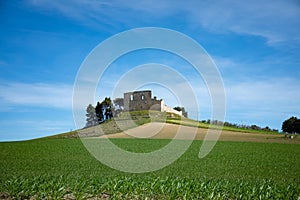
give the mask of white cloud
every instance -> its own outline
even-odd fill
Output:
[[[3,83],[3,81],[0,85],[0,98],[1,104],[6,106],[13,107],[17,105],[27,105],[41,107],[52,107],[66,109],[70,109],[72,106],[72,98],[73,86],[69,85],[56,83],[56,84],[32,83],[25,83],[15,82]]]
[[[294,78],[280,77],[267,77],[259,79],[256,77],[249,76],[245,79],[241,78],[237,80],[232,77],[224,77],[224,83],[226,98],[226,111],[227,115],[225,120],[230,122],[241,123],[242,120],[245,123],[256,123],[261,126],[265,126],[268,125],[275,128],[279,128],[283,120],[288,117],[294,115],[300,115],[300,106],[299,108],[300,96],[299,89],[300,81]],[[196,94],[196,97],[200,107],[198,111],[200,115],[200,119],[207,119],[211,117],[211,97],[208,92],[206,87],[200,79],[190,79],[189,81],[193,87]],[[188,110],[193,118],[197,116],[195,112],[197,108],[188,104],[188,100],[191,96],[187,94],[184,97],[184,105]],[[179,82],[175,86],[180,91],[186,91],[181,86]],[[158,94],[163,97],[164,94]]]
[[[271,79],[260,80],[256,80],[241,82],[233,82],[225,84],[227,93],[228,101],[230,104],[241,107],[245,106],[258,109],[267,109],[280,112],[288,111],[291,112],[300,112],[300,110],[297,110],[298,104],[300,101],[300,95],[298,91],[300,83],[299,80],[292,79],[288,78],[269,78]]]
[[[31,0],[30,4],[43,10],[48,9],[57,11],[68,17],[78,20],[87,24],[91,24],[95,25],[95,22],[102,22],[110,26],[114,26],[112,22],[118,22],[128,26],[133,22],[140,21],[146,21],[152,19],[158,19],[176,15],[180,15],[184,18],[186,18],[191,26],[202,26],[212,31],[221,32],[234,32],[243,34],[256,35],[266,38],[269,44],[275,44],[288,41],[299,43],[300,38],[299,34],[300,20],[300,3],[297,1],[292,1],[276,0],[271,2],[266,0],[239,1],[229,0],[199,1],[173,1],[169,0],[165,1],[147,1],[143,0],[131,1],[85,1],[77,0],[69,2],[53,0],[45,0],[41,1]],[[144,17],[136,18],[137,15]]]
[[[284,42],[285,40],[298,41],[299,43],[300,11],[300,6],[299,2],[293,1],[271,1],[252,0],[252,2],[224,0],[222,1],[201,1],[201,5],[188,7],[188,10],[193,13],[194,21],[198,21],[206,28],[219,32],[230,31],[238,33],[261,36],[267,39],[270,44],[280,42]],[[198,7],[202,7],[200,12]]]
[[[273,128],[280,129],[282,121],[293,115],[300,116],[300,109],[299,105],[300,99],[299,87],[300,83],[299,80],[288,78],[267,78],[264,80],[248,80],[241,82],[231,82],[225,83],[227,98],[227,120],[231,122],[250,124],[256,124],[260,126],[269,126]]]

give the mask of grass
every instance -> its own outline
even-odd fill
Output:
[[[200,128],[204,128],[209,129],[207,128],[216,129],[220,129],[228,131],[240,132],[251,133],[255,133],[272,134],[278,134],[278,132],[262,130],[256,130],[250,129],[240,128],[225,126],[214,125],[206,123],[196,121],[191,119],[185,118],[182,119],[178,118],[169,118],[165,121],[168,123],[176,124],[180,125],[196,127]]]
[[[121,132],[125,130],[139,126],[148,123],[152,121],[157,122],[164,122],[168,123],[195,127],[209,129],[207,128],[216,129],[220,129],[228,131],[241,132],[252,133],[275,134],[279,134],[276,132],[261,130],[255,130],[239,128],[224,126],[223,127],[216,125],[212,125],[194,120],[186,118],[182,118],[181,116],[174,114],[162,112],[154,111],[142,110],[144,111],[140,111],[122,112],[119,116],[100,124],[100,125],[93,127],[82,129],[78,132],[78,131],[72,131],[56,135],[46,137],[49,138],[79,138],[78,133],[80,134],[80,137],[91,136],[99,136],[99,127],[106,134],[112,134]]]
[[[112,119],[104,122],[97,126],[86,128],[84,128],[78,131],[72,131],[61,134],[45,137],[48,138],[79,138],[78,133],[81,137],[88,136],[99,136],[99,131],[100,127],[101,129],[105,134],[109,134],[118,133],[128,129],[132,128],[148,123],[152,121],[163,122],[168,118],[169,114],[161,112],[155,111],[150,111],[147,110],[143,111],[138,111],[124,112],[119,115],[119,116]]]
[[[6,198],[27,199],[31,198],[40,199],[87,199],[91,198],[108,199],[202,199],[297,199],[300,195],[300,145],[271,143],[219,142],[208,156],[201,160],[197,158],[202,141],[194,141],[188,151],[179,159],[172,164],[156,172],[140,174],[132,174],[116,171],[102,164],[92,157],[84,147],[80,139],[42,139],[23,142],[14,142],[0,143],[0,171],[0,198]],[[127,150],[135,152],[150,152],[167,144],[171,140],[129,139],[113,139],[114,143]]]

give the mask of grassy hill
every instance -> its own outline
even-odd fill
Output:
[[[106,134],[110,134],[117,133],[151,122],[168,122],[168,120],[176,120],[181,121],[181,116],[174,114],[162,112],[154,111],[133,111],[131,112],[122,112],[119,116],[112,119],[104,122],[97,126],[91,127],[65,133],[47,137],[48,138],[74,138],[79,137],[78,134],[81,136],[98,136],[103,135],[99,132],[103,132]]]
[[[297,199],[300,195],[300,144],[249,142],[218,141],[214,148],[205,158],[199,159],[198,155],[202,140],[194,140],[185,153],[177,160],[168,166],[157,171],[138,174],[121,172],[108,167],[95,159],[88,151],[78,136],[78,132],[84,136],[98,136],[100,127],[108,134],[118,133],[123,130],[142,127],[141,125],[151,122],[167,122],[169,126],[179,127],[175,124],[184,124],[185,128],[198,127],[202,129],[208,128],[208,124],[202,123],[168,113],[137,111],[138,112],[123,113],[113,120],[108,121],[97,126],[40,139],[20,142],[0,142],[0,199],[87,199],[91,200],[98,199]],[[142,153],[151,152],[159,149],[170,143],[171,139],[142,139],[110,138],[112,142],[121,148],[131,152]],[[88,139],[97,141],[106,139],[93,137]],[[255,133],[248,133],[248,135],[258,135]],[[244,133],[233,132],[240,135]],[[144,166],[147,163],[139,163]],[[218,129],[221,127],[212,127]]]
[[[151,122],[163,122],[180,125],[187,126],[202,128],[207,129],[209,128],[214,129],[220,129],[228,131],[250,133],[276,134],[279,134],[275,132],[262,130],[255,130],[239,128],[224,126],[213,125],[206,123],[201,122],[187,118],[171,113],[162,112],[156,111],[134,111],[130,112],[122,112],[119,116],[93,127],[85,128],[75,131],[68,132],[61,134],[47,137],[50,138],[67,138],[88,137],[94,137],[101,136],[103,133],[108,134],[112,134],[117,133]]]

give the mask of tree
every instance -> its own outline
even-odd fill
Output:
[[[113,116],[113,112],[114,110],[112,102],[110,98],[109,97],[105,97],[105,99],[100,103],[102,104],[105,118],[105,120],[111,119]]]
[[[104,119],[103,111],[103,107],[102,103],[98,102],[97,103],[97,104],[95,108],[96,115],[98,119],[98,122],[101,123]]]
[[[176,106],[178,107],[174,107],[173,109],[179,111],[179,112],[182,111],[182,107]]]
[[[113,116],[114,111],[114,107],[110,98],[109,97],[105,97],[105,99],[100,103],[101,102],[97,102],[97,104],[95,108],[90,104],[88,105],[87,109],[87,113],[86,115],[87,119],[86,127],[93,126],[103,122],[106,120],[111,119]]]
[[[89,127],[94,126],[98,124],[98,122],[96,114],[95,109],[91,104],[89,104],[86,110],[86,127]]]
[[[300,119],[298,119],[294,122],[295,132],[296,133],[300,134]]]
[[[179,112],[182,111],[182,115],[185,117],[189,117],[187,116],[187,112],[186,112],[184,107],[182,107],[176,106],[178,107],[174,107],[173,109],[179,111]]]
[[[124,99],[122,98],[115,98],[117,99],[113,100],[113,104],[114,110],[113,116],[118,116],[120,112],[121,113],[124,109]]]
[[[114,111],[114,107],[110,98],[109,97],[105,97],[105,98],[101,103],[99,102],[98,101],[95,109],[97,118],[98,118],[99,123],[103,122],[104,121],[112,118],[113,116]]]
[[[271,131],[271,130],[267,125],[266,127],[261,130],[267,131]]]
[[[299,119],[296,117],[293,116],[283,122],[282,127],[282,131],[288,133],[298,133],[299,135],[300,131],[300,119]]]

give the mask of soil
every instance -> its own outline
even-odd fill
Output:
[[[215,138],[219,136],[219,141],[234,141],[257,142],[281,143],[296,144],[300,144],[300,136],[293,139],[287,138],[282,134],[272,134],[254,133],[250,133],[220,130],[207,129],[194,127],[184,126],[165,123],[153,122],[147,124],[118,133],[105,135],[100,136],[100,138],[141,138],[164,139],[189,139],[202,140],[206,137],[206,139]]]

